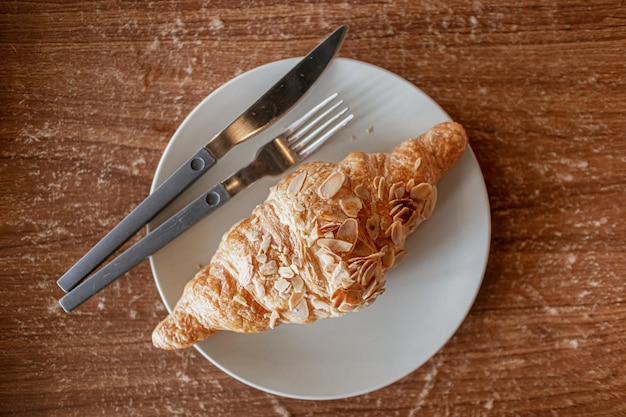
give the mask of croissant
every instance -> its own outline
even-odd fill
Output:
[[[186,285],[182,296],[171,313],[154,330],[152,337],[154,346],[165,349],[175,349],[188,347],[220,330],[248,333],[265,331],[283,323],[310,323],[323,318],[337,317],[351,311],[357,311],[375,301],[385,290],[385,273],[407,255],[403,247],[408,234],[432,214],[437,198],[437,182],[461,157],[467,144],[467,136],[462,126],[452,121],[435,126],[418,138],[407,140],[387,154],[351,153],[340,163],[316,162],[305,164],[272,187],[266,201],[255,208],[250,216],[237,223],[224,235],[212,260]]]

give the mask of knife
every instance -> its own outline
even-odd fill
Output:
[[[254,136],[275,122],[292,108],[305,94],[324,71],[339,49],[347,32],[347,25],[342,25],[317,46],[243,113],[217,134],[182,165],[61,277],[56,283],[67,293],[88,275],[133,235],[217,162],[223,156],[236,145]]]

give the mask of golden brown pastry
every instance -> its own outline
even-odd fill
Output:
[[[311,323],[320,318],[337,317],[371,304],[385,289],[385,273],[407,253],[403,248],[407,235],[432,214],[437,198],[437,182],[461,157],[467,144],[467,135],[460,124],[448,122],[437,125],[418,138],[406,141],[387,154],[351,153],[340,163],[318,162],[305,164],[272,187],[267,200],[254,209],[252,215],[232,227],[224,236],[211,262],[188,283],[173,312],[155,328],[152,338],[155,346],[166,349],[184,348],[204,339],[220,329],[245,333],[266,331],[282,323]]]

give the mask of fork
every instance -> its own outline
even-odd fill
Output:
[[[277,176],[298,164],[313,153],[324,143],[353,119],[353,114],[346,115],[348,107],[341,108],[344,100],[337,100],[338,94],[334,93],[287,127],[284,132],[260,148],[252,162],[213,187],[183,208],[131,247],[62,297],[58,302],[67,313],[73,310],[145,259],[163,247],[205,217],[226,203],[237,194],[265,176]]]

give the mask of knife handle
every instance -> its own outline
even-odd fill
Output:
[[[205,148],[201,148],[198,152],[182,165],[102,239],[60,278],[56,283],[67,293],[128,240],[132,236],[174,199],[178,196],[205,172],[215,164],[216,160]]]
[[[219,207],[229,201],[231,197],[223,184],[219,183],[186,206],[120,255],[77,286],[60,299],[59,303],[66,312],[70,312],[145,259],[157,251]]]

